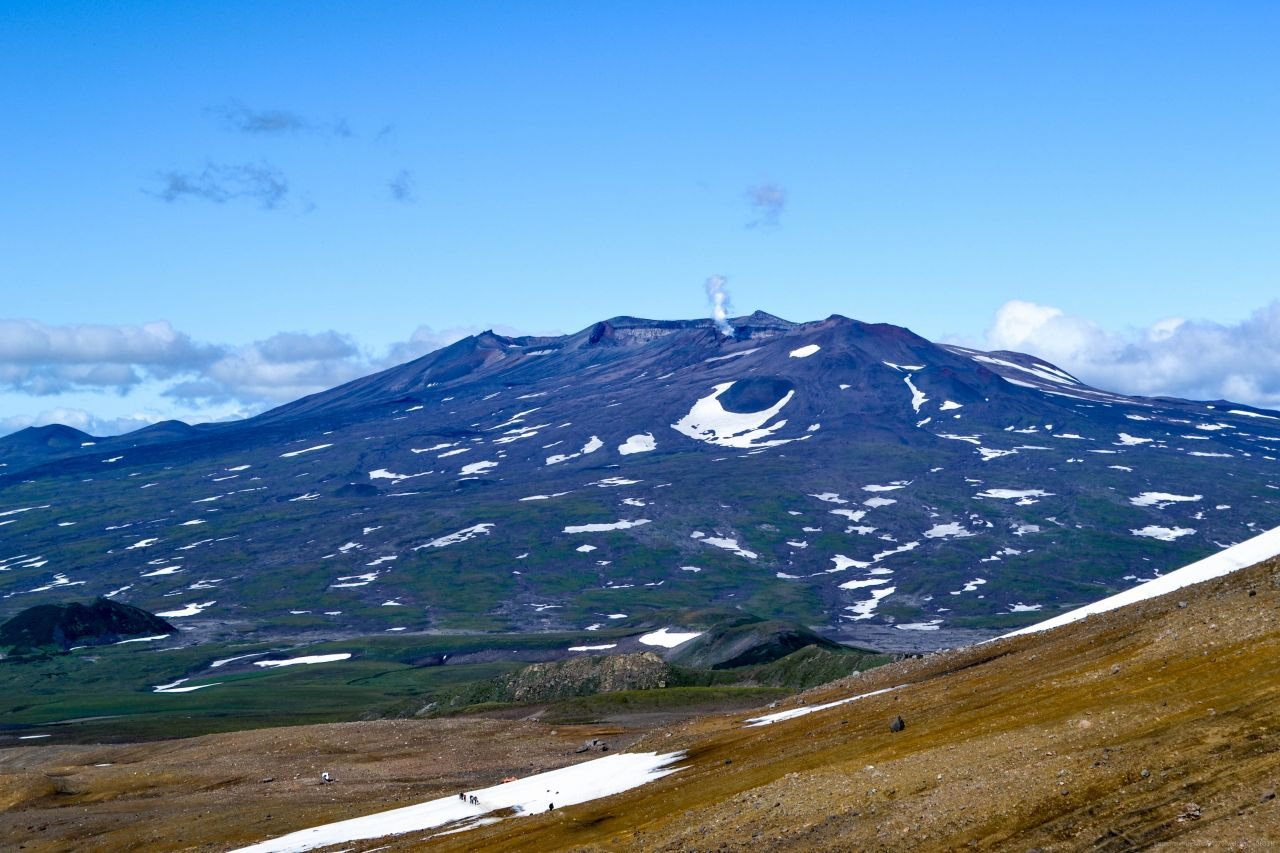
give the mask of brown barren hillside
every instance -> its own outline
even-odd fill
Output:
[[[305,827],[366,814],[594,756],[573,752],[585,737],[607,736],[616,748],[688,752],[682,771],[618,796],[434,839],[426,832],[341,846],[345,850],[861,850],[1280,850],[1280,561],[1274,561],[1057,630],[895,663],[756,712],[812,705],[901,684],[898,690],[763,727],[744,727],[745,714],[703,717],[636,736],[619,731],[496,720],[381,722],[266,730],[131,746],[22,748],[0,751],[0,835],[9,850],[223,850]],[[316,778],[322,769],[334,770],[340,781],[323,787]],[[906,729],[892,733],[889,723],[900,715]]]
[[[689,750],[686,770],[614,798],[436,840],[434,850],[947,850],[967,848],[993,850],[1280,849],[1280,609],[1280,561],[1273,561],[1058,630],[899,663],[809,694],[802,699],[814,704],[903,683],[903,689],[769,726],[745,728],[739,718],[704,718],[673,731],[652,733],[635,748]],[[904,718],[905,731],[889,731],[895,716]]]

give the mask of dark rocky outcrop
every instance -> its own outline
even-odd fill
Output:
[[[163,619],[137,607],[100,598],[91,603],[45,604],[26,609],[0,625],[0,647],[9,647],[16,652],[52,647],[65,650],[75,646],[108,644],[132,637],[172,633],[177,629]]]

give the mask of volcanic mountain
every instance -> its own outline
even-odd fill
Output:
[[[405,364],[233,424],[153,427],[116,438],[91,438],[55,426],[21,432],[0,441],[0,619],[68,588],[136,604],[188,628],[302,635],[317,631],[582,629],[724,607],[803,622],[838,638],[890,648],[934,648],[996,633],[1099,598],[1280,525],[1280,414],[1233,403],[1130,397],[1094,388],[1034,356],[934,344],[901,327],[843,318],[796,324],[760,312],[734,319],[731,337],[707,321],[656,321],[619,316],[564,337],[510,337],[484,332]]]

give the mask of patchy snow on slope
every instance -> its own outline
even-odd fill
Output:
[[[299,456],[303,454],[325,449],[334,446],[330,443],[325,443],[299,450],[282,453],[280,454],[280,458],[291,458]]]
[[[370,479],[388,479],[394,482],[398,482],[404,480],[424,476],[431,473],[430,471],[413,474],[399,474],[383,468],[367,472]]]
[[[262,652],[250,653],[229,658],[216,660],[209,664],[210,668],[219,668],[235,661],[261,656],[271,652]]]
[[[758,351],[759,347],[756,347],[720,356],[713,357],[705,359],[703,363],[713,363],[732,359],[748,355]]]
[[[564,527],[563,532],[569,534],[592,532],[600,532],[624,530],[651,523],[649,519],[637,519],[633,520],[622,520],[612,523],[591,523],[580,525],[570,525]]]
[[[423,803],[306,829],[236,850],[232,853],[301,853],[318,848],[444,827],[449,827],[442,834],[462,831],[500,821],[495,813],[508,813],[518,816],[542,814],[554,803],[557,808],[574,805],[629,790],[680,770],[670,766],[684,757],[684,752],[665,753],[620,753],[470,792],[479,801],[477,806],[453,794]]]
[[[991,488],[978,493],[973,497],[995,499],[1016,500],[1019,505],[1029,505],[1037,502],[1033,498],[1053,496],[1055,494],[1039,489],[1018,490],[998,488]]]
[[[789,391],[773,405],[761,411],[749,413],[728,412],[717,399],[735,383],[729,382],[715,385],[711,394],[696,401],[688,414],[670,427],[693,439],[720,446],[744,449],[767,448],[787,443],[795,439],[769,438],[787,423],[784,419],[767,426],[767,422],[777,415],[795,395],[794,389]]]
[[[426,548],[439,548],[467,541],[479,535],[488,535],[495,523],[480,523],[430,541],[422,545],[416,546],[413,550],[417,551]]]
[[[1143,507],[1154,506],[1158,509],[1163,509],[1175,502],[1189,502],[1200,501],[1203,496],[1199,495],[1188,496],[1159,492],[1144,492],[1139,495],[1129,499],[1131,504]]]
[[[903,553],[911,551],[918,547],[920,543],[917,541],[911,541],[897,547],[883,551],[873,555],[872,562],[879,562],[885,558],[899,553]]]
[[[1044,631],[1084,619],[1088,616],[1109,611],[1141,601],[1151,599],[1188,586],[1229,574],[1280,554],[1280,526],[1243,542],[1125,591],[1036,624],[1008,633],[997,639]]]
[[[867,510],[834,509],[836,510],[830,510],[831,514],[842,516],[848,519],[852,522],[857,522],[867,515]],[[816,528],[812,531],[805,528],[806,532],[820,532],[820,528]]]
[[[139,574],[142,577],[154,577],[174,574],[183,571],[182,566],[174,565]]]
[[[574,652],[599,651],[616,648],[617,643],[607,643],[609,644],[592,645],[588,645],[568,647],[567,650]]]
[[[877,497],[872,497],[862,502],[865,507],[876,508],[891,505],[897,503],[896,499]]]
[[[898,630],[923,631],[938,631],[943,621],[942,619],[935,619],[926,622],[904,623],[900,623],[893,626]]]
[[[201,614],[203,610],[207,609],[216,603],[216,601],[210,601],[201,603],[190,602],[180,610],[167,611],[155,613],[162,618],[179,618],[193,616]]]
[[[1180,537],[1196,533],[1195,529],[1178,527],[1164,527],[1153,525],[1149,525],[1140,529],[1131,529],[1130,533],[1135,536],[1157,539],[1161,541],[1173,541]]]
[[[928,401],[928,397],[913,384],[911,375],[904,377],[904,381],[910,390],[912,395],[911,404],[914,412],[919,413],[922,405]]]
[[[1152,443],[1155,439],[1136,437],[1122,431],[1118,435],[1119,441],[1115,444],[1126,446],[1139,446],[1143,444]]]
[[[1068,374],[1049,365],[1041,363],[1034,366],[1026,366],[1010,361],[986,355],[973,355],[972,358],[977,361],[1009,368],[1024,372],[1041,379],[1061,384],[1079,385],[1078,381],[1073,378]]]
[[[376,571],[362,574],[349,576],[339,576],[334,583],[330,584],[329,588],[356,588],[369,585],[377,579],[380,573]]]
[[[838,585],[839,589],[849,590],[862,588],[881,585],[888,583],[890,579],[883,577],[876,578],[858,579],[845,582]]]
[[[814,344],[810,344],[801,347],[794,350],[790,351],[789,356],[793,358],[806,358],[811,356],[816,353],[821,349],[820,345]]]
[[[849,500],[841,499],[839,493],[827,492],[822,493],[812,494],[808,495],[821,501],[837,504],[847,504]]]
[[[644,481],[638,480],[628,479],[620,477],[611,477],[585,484],[589,486],[595,486],[603,488],[626,486],[639,484]]]
[[[638,642],[645,645],[656,646],[666,648],[673,648],[700,636],[705,632],[677,632],[665,627],[656,631],[645,634],[638,638]]]
[[[547,457],[545,464],[548,466],[575,459],[594,452],[604,446],[603,441],[593,434],[578,452],[569,454],[558,454]]]
[[[168,634],[156,635],[127,639],[113,643],[115,645],[119,645],[143,642],[150,642],[165,639],[172,635]]]
[[[946,538],[951,537],[960,538],[976,536],[976,534],[966,529],[959,522],[952,522],[945,524],[936,524],[923,534],[926,538]]]
[[[723,537],[709,537],[700,532],[696,531],[690,537],[725,550],[730,551],[740,556],[750,559],[758,558],[758,554],[740,547],[736,539]]]
[[[259,661],[254,662],[254,666],[265,668],[276,668],[297,665],[309,665],[346,660],[352,658],[352,653],[334,653],[336,654],[304,656],[286,659]]]
[[[754,727],[767,725],[808,715],[812,713],[847,704],[855,701],[890,692],[898,689],[902,686],[895,686],[849,697],[818,705],[807,705],[794,708],[759,717],[750,718],[744,722],[749,727]]]
[[[199,685],[183,687],[179,686],[190,680],[187,678],[181,678],[171,683],[152,687],[152,693],[186,693],[193,692],[207,687],[218,686],[223,682],[208,683]]]
[[[45,509],[50,508],[50,505],[44,505],[38,506],[25,507],[2,511],[0,511],[0,517],[5,517],[28,512],[39,509]]]
[[[495,461],[481,461],[464,465],[459,471],[459,476],[474,476],[488,471],[497,467],[499,463]]]
[[[861,488],[865,491],[872,492],[879,492],[890,491],[900,489],[910,484],[910,481],[894,481],[888,485],[866,485]]]
[[[871,590],[872,599],[855,603],[844,608],[846,610],[852,611],[853,616],[845,617],[856,621],[860,621],[872,618],[874,611],[882,599],[896,592],[896,587],[887,587]]]
[[[945,400],[940,407],[940,411],[949,411],[961,408],[964,405],[950,400]]]
[[[654,436],[650,433],[631,435],[624,443],[618,446],[618,451],[620,455],[629,455],[637,453],[654,451],[656,448],[656,442]]]
[[[836,554],[830,559],[835,565],[835,567],[826,571],[829,573],[841,572],[850,568],[868,568],[872,563],[856,560],[840,554]]]

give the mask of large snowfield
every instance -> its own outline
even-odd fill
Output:
[[[683,752],[667,753],[620,753],[474,791],[461,792],[464,796],[452,795],[415,805],[306,829],[239,849],[232,853],[298,853],[337,844],[445,827],[451,832],[491,823],[502,818],[497,812],[513,809],[516,816],[526,816],[619,793],[678,771],[673,765],[683,757]],[[468,796],[475,796],[479,804],[470,803]]]

